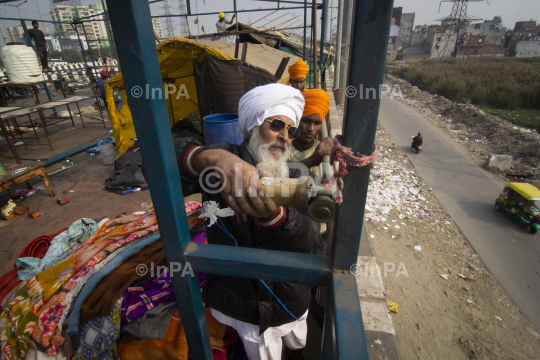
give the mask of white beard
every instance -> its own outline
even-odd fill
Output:
[[[291,150],[290,146],[281,140],[277,140],[266,144],[259,127],[253,128],[248,147],[256,163],[256,167],[258,171],[265,171],[271,173],[273,177],[282,178],[289,178],[289,170],[287,163]],[[272,153],[269,149],[273,147],[279,147],[283,150],[281,153],[277,152]]]

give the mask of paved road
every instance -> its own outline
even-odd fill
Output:
[[[446,209],[491,272],[537,329],[540,330],[540,310],[538,303],[540,296],[540,234],[532,235],[507,216],[494,210],[494,203],[505,183],[484,170],[472,161],[467,151],[436,126],[431,124],[416,110],[386,97],[382,99],[379,117],[380,121],[406,154]],[[423,153],[416,155],[410,148],[411,138],[420,130],[424,138]]]

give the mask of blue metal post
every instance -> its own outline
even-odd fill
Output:
[[[323,76],[324,67],[325,63],[324,62],[324,49],[326,34],[326,28],[328,13],[328,1],[330,0],[323,0],[322,10],[321,15],[322,13],[321,37],[320,44],[320,59],[319,63],[320,65],[321,81],[322,83],[323,81],[322,74]],[[323,89],[323,84],[321,83],[321,89],[322,87]]]
[[[307,60],[306,59],[306,35],[307,28],[306,30],[307,16],[307,0],[305,0],[304,3],[304,23],[303,42],[303,61]]]
[[[191,13],[190,0],[186,0],[187,11],[188,15],[191,15]]]
[[[359,95],[347,99],[343,125],[344,145],[351,148],[355,154],[371,154],[374,150],[374,145],[384,72],[393,4],[393,0],[366,0],[356,2],[349,62],[349,85],[356,87],[358,91],[372,88],[376,90],[376,98]],[[351,267],[356,263],[359,250],[370,171],[370,166],[358,168],[352,168],[344,180],[343,196],[345,200],[337,209],[334,231],[334,240],[331,252],[333,256],[333,298],[335,305],[335,321],[337,354],[340,359],[367,358],[367,349],[355,278],[350,272]],[[350,342],[358,342],[353,348]]]
[[[184,204],[183,196],[165,99],[151,99],[145,94],[134,98],[132,89],[144,90],[147,86],[151,89],[159,88],[163,92],[163,83],[155,43],[148,0],[126,0],[122,1],[108,0],[107,5],[110,15],[114,39],[129,39],[129,41],[118,41],[117,46],[119,58],[123,71],[124,84],[128,95],[128,101],[138,137],[146,175],[155,209],[165,251],[169,262],[186,266],[182,254],[191,241]],[[191,358],[199,360],[209,360],[213,359],[198,280],[195,276],[171,276],[171,278],[189,348]]]
[[[52,102],[52,98],[50,92],[46,83],[43,83],[44,88],[48,98],[50,102]],[[58,114],[56,108],[52,108],[54,115],[54,116],[58,117]]]
[[[25,33],[26,37],[26,41],[28,45],[29,46],[33,48],[37,55],[37,52],[35,47],[31,39],[26,26],[25,21],[21,19],[21,21],[20,19],[21,25]]]

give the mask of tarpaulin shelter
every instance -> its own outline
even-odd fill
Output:
[[[124,153],[133,143],[132,138],[137,138],[126,94],[128,90],[134,98],[146,99],[165,99],[167,104],[170,126],[184,119],[192,117],[195,112],[199,118],[212,113],[229,112],[237,112],[238,101],[243,94],[256,86],[277,81],[272,74],[265,70],[243,63],[231,56],[217,49],[192,40],[181,37],[174,37],[157,44],[157,51],[163,83],[163,90],[150,88],[145,84],[140,84],[130,89],[125,88],[122,74],[117,74],[106,83],[106,98],[116,145],[120,155]],[[215,101],[203,104],[198,103],[200,94],[206,94],[201,99],[215,99],[219,96],[221,101]]]

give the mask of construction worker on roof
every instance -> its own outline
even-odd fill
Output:
[[[232,23],[233,21],[236,15],[237,14],[233,15],[232,19],[229,21],[228,22],[225,18],[225,14],[222,12],[220,12],[218,16],[219,16],[219,20],[216,24],[217,31],[218,33],[222,33],[226,31],[227,25],[233,24]]]

